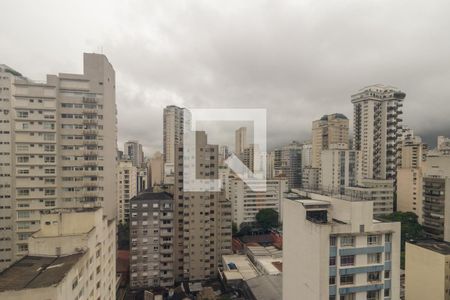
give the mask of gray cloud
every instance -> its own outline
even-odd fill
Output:
[[[117,98],[119,113],[119,143],[129,139],[140,139],[148,152],[161,148],[162,136],[162,110],[165,105],[174,104],[195,108],[214,107],[260,107],[268,109],[268,129],[269,147],[295,140],[309,139],[312,121],[327,113],[341,112],[352,118],[350,95],[363,86],[375,83],[383,83],[397,86],[407,93],[404,109],[404,121],[429,142],[434,142],[436,133],[450,135],[448,99],[450,74],[450,40],[448,36],[450,2],[444,0],[431,2],[378,0],[358,1],[151,1],[76,1],[62,5],[60,1],[20,1],[3,2],[2,7],[5,12],[0,21],[0,34],[2,38],[0,60],[33,78],[42,79],[46,73],[81,72],[81,53],[103,50],[115,67],[117,74]]]

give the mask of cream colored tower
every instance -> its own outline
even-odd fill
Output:
[[[336,113],[329,115],[324,115],[320,120],[313,121],[312,132],[312,148],[311,152],[312,156],[312,168],[320,168],[320,159],[322,150],[337,149],[335,148],[348,149],[349,137],[349,121],[347,117],[342,114]]]
[[[3,167],[8,167],[8,175],[3,185],[2,195],[7,205],[2,205],[1,212],[8,216],[7,223],[0,227],[9,228],[1,234],[10,235],[12,241],[10,250],[2,253],[11,258],[0,258],[14,260],[26,254],[28,250],[27,238],[34,232],[40,229],[40,211],[56,208],[85,207],[103,206],[104,212],[110,220],[116,217],[116,143],[117,131],[116,127],[115,78],[114,69],[105,56],[100,54],[84,54],[84,74],[68,74],[48,75],[45,83],[33,81],[4,65],[0,66],[2,118],[2,127],[1,144],[3,148],[1,159]]]

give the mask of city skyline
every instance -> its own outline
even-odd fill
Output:
[[[268,1],[259,5],[232,3],[225,9],[214,3],[190,6],[177,4],[135,2],[127,6],[98,2],[87,11],[83,10],[83,4],[71,3],[72,14],[56,14],[51,1],[27,4],[31,8],[36,5],[53,9],[30,9],[20,12],[23,22],[13,22],[20,6],[5,4],[5,10],[10,12],[0,21],[0,32],[7,42],[0,52],[1,61],[33,79],[44,79],[47,73],[66,72],[80,72],[79,60],[82,52],[104,52],[114,65],[120,82],[117,89],[119,145],[128,140],[139,139],[144,146],[147,156],[162,148],[162,111],[165,106],[173,104],[189,108],[207,107],[209,103],[218,107],[262,107],[268,109],[268,133],[269,149],[297,140],[308,140],[311,122],[324,114],[342,113],[351,119],[352,111],[350,96],[364,86],[378,83],[394,85],[406,93],[404,124],[408,125],[430,145],[434,147],[436,137],[449,131],[445,110],[438,110],[446,101],[449,89],[444,84],[448,79],[448,55],[450,46],[445,34],[448,23],[445,13],[448,3],[442,2],[438,5],[423,6],[413,2],[407,6],[397,3],[354,3],[350,6],[288,3],[273,6]],[[29,31],[39,33],[40,37],[48,41],[45,51],[36,46],[36,38],[30,37]],[[50,12],[60,26],[38,20],[49,19]],[[12,36],[7,24],[14,24],[16,34]],[[171,27],[166,25],[176,20],[181,26]],[[397,22],[380,22],[395,16]],[[215,16],[213,26],[204,26],[212,22],[211,14]],[[325,32],[333,32],[333,35],[323,37]],[[423,110],[424,102],[431,109]],[[62,39],[51,39],[55,35]]]

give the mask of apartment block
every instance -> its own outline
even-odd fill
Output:
[[[318,190],[321,186],[321,170],[322,169],[318,168],[307,167],[302,170],[302,188],[308,190]]]
[[[130,216],[130,199],[137,195],[138,191],[137,188],[137,168],[131,160],[123,160],[118,162],[117,173],[117,218],[118,222],[124,224],[128,223]]]
[[[159,152],[156,152],[149,160],[148,162],[149,178],[150,187],[154,187],[155,185],[159,185],[163,184],[164,174],[164,161],[163,154]]]
[[[354,107],[354,149],[362,152],[363,168],[362,166],[363,178],[374,179],[396,179],[396,170],[400,156],[400,140],[402,136],[402,107],[406,94],[398,89],[393,87],[378,84],[363,88],[350,97]]]
[[[41,217],[41,229],[33,234],[29,240],[29,253],[0,274],[0,298],[5,300],[50,299],[58,300],[73,299],[115,299],[116,295],[116,224],[114,219],[108,219],[101,208],[83,208],[79,209],[62,209],[44,213]]]
[[[235,131],[235,154],[240,157],[240,156],[249,145],[248,143],[247,134],[247,128],[245,127],[241,127]]]
[[[313,159],[312,150],[312,143],[310,142],[304,142],[302,146],[302,153],[301,162],[302,169],[309,167],[312,167],[312,157]]]
[[[164,163],[164,177],[163,181],[167,184],[174,184],[174,169],[176,150],[175,145],[181,145],[183,142],[184,122],[185,123],[184,117],[186,109],[172,105],[171,105],[164,108],[163,117],[163,141]]]
[[[381,222],[373,219],[373,202],[367,201],[351,201],[302,191],[294,190],[297,195],[292,195],[284,200],[283,261],[283,300],[298,299],[299,295],[305,299],[329,300],[334,299],[356,300],[369,299],[400,299],[400,223]]]
[[[316,168],[320,168],[321,164],[320,161],[322,150],[334,149],[336,146],[342,148],[348,149],[349,137],[349,120],[345,115],[338,113],[328,115],[324,115],[321,119],[313,121],[312,130],[312,167]]]
[[[397,211],[414,212],[418,217],[419,223],[423,222],[422,214],[423,196],[422,186],[423,188],[423,175],[427,168],[427,145],[423,143],[420,137],[412,135],[402,141],[401,152],[401,163],[397,170]],[[431,159],[430,162],[435,159]]]
[[[240,178],[229,179],[227,198],[231,203],[233,220],[239,228],[246,225],[250,225],[256,222],[255,218],[258,212],[262,209],[273,209],[281,214],[281,209],[283,194],[288,191],[288,183],[287,179],[255,180],[251,182],[252,186],[256,186],[259,184],[265,184],[266,188],[265,192],[254,191],[247,186]]]
[[[374,216],[394,213],[394,180],[384,180],[366,179],[362,179],[358,186],[351,186],[345,188],[345,195],[352,199],[361,199],[361,200],[373,202],[373,210]]]
[[[446,155],[450,155],[450,138],[448,137],[442,136],[438,136],[437,141],[437,150],[442,154]]]
[[[0,143],[1,149],[0,162],[3,166],[0,186],[2,201],[0,212],[3,218],[0,224],[3,239],[0,243],[0,269],[24,255],[28,252],[27,238],[40,228],[40,212],[54,208],[87,207],[103,206],[105,214],[112,219],[116,214],[116,135],[115,73],[112,66],[103,54],[84,54],[84,74],[60,73],[56,75],[48,75],[45,82],[31,80],[6,65],[0,65],[0,92],[1,126]]]
[[[133,141],[129,141],[125,142],[124,147],[124,151],[123,155],[124,155],[126,159],[130,160],[134,166],[139,168],[143,166],[144,161],[144,157],[142,145],[138,142],[138,141],[134,140]]]
[[[231,203],[225,199],[225,193],[211,190],[191,191],[186,188],[187,180],[184,175],[184,165],[195,168],[195,175],[197,180],[219,180],[218,161],[218,146],[208,144],[206,132],[189,132],[195,136],[195,143],[190,151],[195,151],[195,162],[191,154],[184,154],[183,149],[186,145],[176,145],[175,168],[174,211],[175,216],[174,229],[174,265],[175,281],[187,280],[191,281],[204,280],[215,278],[221,262],[221,255],[231,253],[231,226],[232,222]]]
[[[423,240],[406,242],[406,256],[405,265],[406,269],[405,284],[405,295],[407,300],[437,299],[450,300],[450,292],[449,288],[450,284],[450,243],[442,241],[430,239],[428,240]]]
[[[132,289],[138,289],[154,287],[172,287],[174,284],[174,269],[173,241],[174,231],[173,196],[165,192],[153,192],[150,188],[131,199],[130,234],[130,285]]]
[[[320,182],[321,190],[334,194],[345,194],[345,187],[358,186],[362,179],[362,159],[361,152],[356,150],[340,150],[336,149],[334,150],[323,150],[321,154],[321,168],[320,175],[321,177]]]
[[[289,144],[282,147],[281,152],[281,170],[284,175],[288,180],[289,188],[299,188],[302,183],[302,171],[301,167],[302,163],[301,161],[302,151],[302,144],[294,141]]]

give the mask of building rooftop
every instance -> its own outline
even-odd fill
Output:
[[[248,280],[255,277],[259,275],[258,271],[255,268],[249,259],[246,255],[223,255],[222,258],[224,265],[224,274],[227,280]]]
[[[320,120],[324,121],[330,119],[328,118],[333,116],[337,119],[341,119],[348,120],[348,119],[344,114],[340,113],[334,113],[336,114],[326,115],[322,116]]]
[[[154,192],[152,188],[150,188],[140,193],[136,196],[131,199],[131,201],[142,200],[171,200],[174,198],[173,197],[170,193],[166,192]]]
[[[282,275],[264,275],[248,280],[246,283],[254,297],[259,300],[277,300],[282,299]]]
[[[423,240],[411,241],[407,241],[411,244],[413,244],[432,251],[437,252],[444,255],[450,255],[450,243],[445,241],[441,241],[432,239],[425,239]]]
[[[18,261],[0,273],[0,291],[29,289],[46,287],[57,284],[63,280],[63,279],[73,266],[83,257],[84,253],[78,253],[73,255],[53,257],[43,256],[27,256]]]

